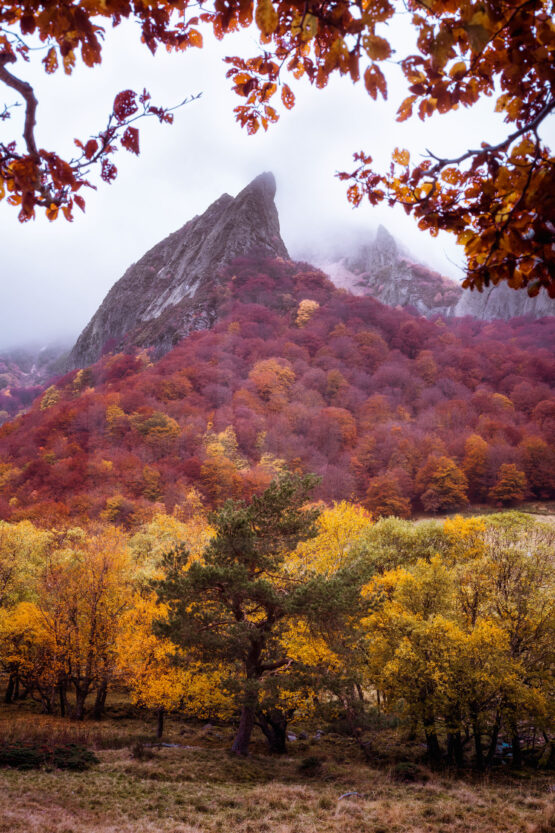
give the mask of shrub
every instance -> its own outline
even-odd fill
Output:
[[[320,774],[322,767],[322,761],[316,756],[308,756],[301,761],[298,766],[298,772],[303,775],[311,777]]]
[[[417,764],[410,762],[400,762],[394,766],[391,773],[394,780],[406,783],[427,780],[426,776],[422,769]]]
[[[60,746],[36,745],[29,743],[6,743],[0,746],[0,766],[9,766],[24,770],[34,769],[46,766],[82,772],[98,761],[93,752],[78,744],[70,743]]]

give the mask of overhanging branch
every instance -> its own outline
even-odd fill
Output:
[[[38,104],[33,88],[28,82],[23,81],[15,76],[6,69],[6,64],[15,62],[15,56],[5,54],[0,56],[0,81],[18,92],[24,98],[26,109],[23,136],[29,155],[38,160],[39,155],[34,134],[36,122],[36,111]]]

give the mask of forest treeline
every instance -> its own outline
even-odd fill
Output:
[[[237,259],[221,283],[213,286],[205,307],[217,309],[217,322],[211,330],[192,333],[161,360],[132,348],[56,380],[34,403],[29,412],[0,427],[0,517],[17,521],[26,518],[40,524],[85,523],[92,518],[135,529],[161,509],[171,514],[194,486],[212,508],[230,497],[250,499],[282,471],[315,472],[322,478],[315,495],[326,501],[349,499],[362,503],[373,516],[410,516],[414,513],[452,511],[469,504],[517,505],[527,499],[545,501],[555,496],[555,360],[549,346],[555,342],[555,319],[482,322],[468,318],[431,320],[335,289],[323,274],[306,265],[254,257]],[[4,388],[0,393],[0,407],[8,417],[29,403],[24,392]]]
[[[282,476],[249,502],[228,500],[208,518],[196,493],[191,493],[179,516],[160,513],[137,529],[127,532],[111,524],[53,532],[26,521],[0,523],[0,660],[6,683],[5,702],[36,699],[44,712],[79,719],[102,716],[110,689],[126,690],[133,702],[157,713],[161,732],[164,712],[178,711],[189,718],[233,722],[237,728],[233,751],[246,755],[254,726],[261,728],[272,752],[284,752],[289,722],[342,722],[368,759],[373,757],[373,728],[384,721],[424,744],[431,764],[491,768],[506,752],[514,764],[554,765],[555,531],[553,524],[515,511],[487,516],[416,522],[391,517],[374,522],[363,507],[343,501],[327,506],[310,500],[317,482],[314,477]]]

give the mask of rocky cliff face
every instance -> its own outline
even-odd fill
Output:
[[[412,306],[423,315],[430,316],[438,314],[449,315],[453,313],[462,291],[457,284],[426,267],[415,262],[401,252],[394,238],[384,227],[379,226],[375,239],[358,247],[348,255],[332,262],[323,262],[318,264],[330,277],[336,285],[359,295],[371,295],[389,306],[400,307]]]
[[[505,284],[501,284],[485,289],[482,293],[466,291],[463,292],[453,312],[454,316],[471,316],[485,320],[506,319],[523,316],[538,318],[555,314],[555,305],[544,290],[539,295],[533,298],[527,295],[525,291],[515,291]]]
[[[288,258],[287,250],[281,238],[277,210],[274,203],[275,181],[272,173],[264,173],[255,179],[234,198],[225,193],[203,213],[156,245],[128,269],[112,288],[91,320],[79,337],[69,356],[68,367],[86,366],[96,361],[104,352],[120,347],[127,342],[148,347],[153,345],[158,353],[167,352],[174,344],[193,330],[205,329],[212,324],[216,316],[207,299],[222,269],[238,256],[254,251],[262,251],[273,256]]]

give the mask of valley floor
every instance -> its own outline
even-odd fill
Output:
[[[554,833],[553,774],[523,773],[518,776],[500,772],[487,779],[472,778],[458,779],[446,773],[433,774],[421,768],[418,782],[400,784],[391,765],[377,768],[363,764],[349,739],[327,734],[320,742],[296,741],[290,744],[290,754],[282,758],[266,756],[261,740],[254,743],[252,756],[242,761],[227,755],[231,729],[170,721],[165,741],[180,746],[153,749],[136,744],[141,735],[146,739],[144,722],[122,718],[72,728],[76,740],[85,740],[94,747],[99,763],[86,772],[0,770],[0,833],[245,833],[497,833]],[[5,711],[0,720],[0,731],[7,728]]]

